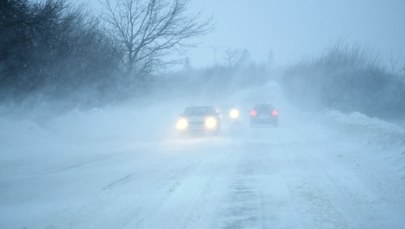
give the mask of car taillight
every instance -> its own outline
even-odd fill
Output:
[[[257,114],[258,113],[254,110],[251,110],[250,113],[251,116],[256,116]]]
[[[279,114],[280,113],[276,110],[273,110],[271,114],[273,116],[278,116]]]

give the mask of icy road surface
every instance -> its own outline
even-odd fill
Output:
[[[40,127],[31,123],[11,124],[3,120],[3,130],[21,128],[20,132],[1,132],[0,228],[369,228],[405,228],[405,213],[404,136],[402,131],[381,127],[370,121],[361,122],[349,116],[333,114],[323,120],[307,119],[293,121],[285,119],[278,128],[255,128],[241,127],[232,132],[225,130],[222,136],[207,138],[193,138],[183,139],[165,135],[137,140],[128,134],[126,139],[121,134],[126,125],[119,128],[116,134],[87,142],[88,136],[80,131],[81,122],[75,134],[65,132],[55,136],[49,132],[58,131],[57,127]],[[102,128],[93,131],[106,131]]]

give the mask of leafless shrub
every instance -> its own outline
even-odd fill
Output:
[[[402,105],[405,100],[405,83],[391,73],[388,73],[380,63],[379,59],[369,50],[358,46],[345,45],[339,44],[327,49],[323,55],[309,62],[302,62],[291,67],[285,73],[282,80],[282,85],[287,96],[290,100],[303,107],[313,109],[335,109],[347,112],[358,111],[372,116],[387,117],[393,117],[405,113],[405,107]]]

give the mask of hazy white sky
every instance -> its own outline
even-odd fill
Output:
[[[195,0],[191,0],[194,9],[202,9],[206,15],[212,15],[217,23],[215,32],[204,38],[199,47],[190,52],[193,65],[208,64],[213,63],[213,51],[211,47],[219,47],[218,53],[223,52],[227,47],[238,48],[246,48],[250,51],[253,58],[257,60],[266,60],[269,51],[273,50],[276,63],[283,64],[294,62],[300,59],[319,55],[324,49],[340,40],[363,45],[372,49],[383,58],[387,57],[392,52],[394,56],[400,55],[403,61],[405,57],[405,0],[399,0]]]
[[[253,59],[259,61],[265,61],[271,49],[274,53],[274,59],[278,65],[293,63],[304,58],[310,58],[320,55],[324,49],[341,40],[351,43],[357,43],[370,48],[383,59],[393,54],[395,58],[401,58],[401,64],[405,65],[405,0],[190,0],[190,10],[195,11],[202,10],[207,17],[212,16],[217,25],[214,32],[200,39],[196,48],[192,49],[187,53],[193,66],[206,66],[214,63],[214,53],[213,48],[217,48],[217,62],[224,61],[223,52],[228,48],[248,49]]]

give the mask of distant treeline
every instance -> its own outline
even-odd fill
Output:
[[[266,84],[270,80],[274,78],[270,71],[269,67],[263,64],[257,64],[250,62],[246,62],[242,63],[237,63],[231,66],[218,64],[210,67],[200,68],[185,68],[182,70],[172,73],[162,75],[154,85],[159,88],[160,92],[169,94],[176,97],[193,98],[197,98],[199,97],[207,99],[218,100],[225,99],[229,97],[239,90],[251,87],[259,87]]]
[[[170,62],[164,57],[187,46],[187,40],[204,35],[212,30],[211,21],[202,19],[200,14],[188,14],[188,0],[108,0],[100,1],[105,11],[95,16],[81,8],[74,7],[65,0],[1,0],[0,5],[0,103],[9,102],[35,102],[67,100],[73,103],[96,104],[134,96],[141,96],[150,91],[154,74]]]
[[[322,109],[334,109],[346,112],[361,112],[373,117],[388,118],[403,118],[405,114],[405,77],[399,73],[389,73],[370,52],[366,49],[354,46],[339,44],[327,50],[321,57],[308,62],[302,62],[291,67],[286,71],[282,79],[282,86],[287,97],[297,105],[309,109],[317,110]]]
[[[116,75],[119,75],[122,52],[114,42],[110,39],[99,25],[99,21],[83,11],[70,6],[63,1],[45,1],[38,3],[22,0],[6,0],[0,2],[0,102],[4,102],[9,100],[18,101],[37,96],[48,96],[56,99],[68,97],[79,100],[91,100],[95,98],[106,96],[104,89],[106,90],[118,82]],[[89,92],[84,94],[77,93],[82,90]],[[74,98],[76,97],[84,96],[87,98]]]

